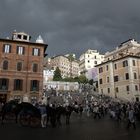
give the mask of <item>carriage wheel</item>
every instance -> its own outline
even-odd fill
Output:
[[[29,126],[30,122],[30,120],[29,116],[25,115],[20,115],[19,117],[19,121],[20,125],[25,126]]]
[[[41,125],[40,120],[41,122],[40,118],[39,118],[35,116],[31,116],[30,121],[30,126],[33,127],[40,127],[40,123]]]
[[[5,119],[8,120],[14,120],[15,118],[15,114],[11,113],[7,113],[5,116]]]
[[[8,121],[12,121],[16,119],[16,115],[13,113],[6,113],[4,117],[4,120]]]

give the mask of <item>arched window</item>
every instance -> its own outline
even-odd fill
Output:
[[[34,63],[33,66],[33,72],[37,72],[38,70],[38,64]]]
[[[17,65],[17,71],[21,71],[22,69],[22,62],[18,62]]]
[[[8,70],[8,62],[9,61],[5,60],[3,62],[3,70]]]

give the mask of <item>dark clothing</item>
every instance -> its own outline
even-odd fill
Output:
[[[52,127],[56,127],[56,110],[53,106],[50,110],[50,120]]]

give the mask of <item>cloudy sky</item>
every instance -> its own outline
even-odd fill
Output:
[[[23,31],[31,35],[34,42],[38,35],[41,35],[46,43],[48,43],[48,49],[47,49],[49,56],[57,55],[59,54],[74,53],[78,56],[82,53],[89,48],[96,49],[102,53],[112,50],[121,43],[131,38],[134,38],[138,41],[140,41],[140,0],[0,0],[0,38],[10,37],[12,32],[15,30],[19,31]]]

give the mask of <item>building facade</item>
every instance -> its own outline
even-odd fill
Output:
[[[18,33],[14,32],[12,36],[12,39],[0,39],[0,65],[1,63],[0,70],[0,101],[6,102],[7,101],[13,99],[17,99],[22,101],[25,99],[29,101],[38,100],[40,97],[42,93],[43,87],[43,61],[47,47],[48,45],[43,43],[43,39],[39,36],[35,43],[31,42],[30,41],[30,36],[22,32]]]
[[[79,90],[79,86],[78,82],[67,82],[53,81],[48,81],[44,82],[44,89],[49,90],[53,89],[57,91],[78,91]]]
[[[43,72],[43,82],[53,81],[54,71],[55,70],[44,69]]]
[[[53,69],[54,69],[55,71],[56,67],[60,67],[59,68],[61,72],[61,74],[63,78],[70,77],[77,77],[79,74],[79,62],[76,60],[75,59],[71,61],[69,58],[63,55],[59,55],[51,58],[51,62],[50,62]]]
[[[90,72],[91,74],[91,69],[95,68],[96,65],[99,64],[104,61],[104,55],[101,55],[97,50],[93,50],[89,49],[87,51],[80,56],[79,61],[80,61],[79,64],[80,69],[80,73],[85,75],[88,79],[92,79]]]
[[[139,56],[140,48],[140,44],[133,40],[129,40],[123,43],[113,51],[105,55],[105,61],[102,63],[96,66],[98,69],[98,83],[99,93],[100,93],[113,97],[118,98],[129,101],[135,101],[140,99],[140,54]]]

